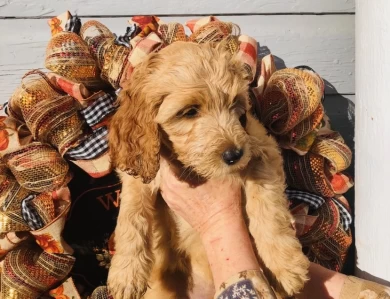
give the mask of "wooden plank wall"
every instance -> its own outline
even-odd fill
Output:
[[[259,42],[261,51],[265,53],[270,52],[278,57],[278,63],[280,67],[284,65],[291,67],[303,64],[308,64],[336,88],[327,88],[327,94],[334,94],[338,92],[344,94],[352,94],[354,90],[354,60],[353,56],[354,40],[353,34],[354,26],[354,15],[247,15],[245,16],[221,16],[220,19],[232,21],[240,26],[242,32],[253,37]],[[8,97],[12,91],[19,83],[20,77],[27,71],[33,68],[42,68],[44,64],[45,49],[50,37],[50,31],[45,19],[15,19],[0,19],[0,27],[3,43],[0,43],[0,73],[2,80],[0,80],[0,97]],[[129,17],[98,18],[114,32],[121,34],[125,29]],[[197,16],[181,17],[163,17],[164,22],[175,21],[184,22]],[[81,18],[86,20],[91,18]]]
[[[0,0],[0,103],[6,102],[20,81],[23,74],[32,69],[44,67],[45,48],[50,37],[50,31],[46,20],[67,10],[79,15],[84,21],[91,18],[98,19],[109,27],[114,33],[123,34],[130,16],[142,14],[155,14],[161,16],[163,20],[184,22],[198,16],[214,14],[225,20],[232,21],[240,26],[242,32],[255,38],[259,43],[262,54],[270,53],[275,55],[279,67],[292,67],[304,64],[311,66],[327,81],[325,106],[334,128],[341,131],[349,145],[353,148],[354,128],[355,70],[355,49],[354,22],[355,0],[211,0],[186,1],[180,0],[168,0],[164,1],[152,0],[133,1],[115,0]],[[353,195],[351,191],[348,195],[353,203]]]
[[[108,16],[150,14],[166,15],[227,14],[273,14],[306,13],[310,14],[315,13],[320,13],[324,14],[333,13],[353,13],[355,9],[355,0],[349,0],[258,0],[246,1],[240,0],[236,1],[228,0],[202,0],[194,1],[172,0],[161,1],[155,0],[128,1],[122,0],[115,0],[111,1],[101,0],[6,0],[0,0],[0,16],[5,17],[41,17],[54,16],[59,14],[66,10],[76,12],[81,16]]]

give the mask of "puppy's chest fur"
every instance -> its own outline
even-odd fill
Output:
[[[206,298],[205,292],[208,293],[207,297],[212,297],[214,289],[212,274],[209,267],[209,262],[200,237],[196,230],[189,225],[183,218],[175,214],[167,205],[163,199],[159,190],[159,173],[154,180],[148,186],[152,194],[155,204],[155,216],[153,219],[153,250],[156,258],[151,277],[151,282],[153,285],[153,280],[167,280],[172,279],[176,281],[175,277],[178,273],[171,273],[179,269],[188,280],[184,284],[187,286],[183,289],[183,293],[192,294],[196,293],[199,294],[199,290],[196,290],[196,286],[202,286],[203,290],[203,295],[199,298]],[[242,202],[242,213],[249,224],[249,219],[245,208],[246,202],[245,179],[251,180],[252,167],[248,167],[242,174],[241,179],[243,183],[241,200]],[[250,165],[256,164],[261,166],[262,162],[260,159],[254,158]],[[196,294],[195,296],[190,298],[197,298]],[[267,179],[263,180],[266,184]]]

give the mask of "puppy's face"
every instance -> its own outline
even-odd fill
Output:
[[[189,43],[176,43],[158,53],[163,59],[155,73],[149,78],[155,82],[155,90],[150,90],[151,98],[157,92],[163,99],[156,116],[155,120],[168,137],[178,158],[183,164],[205,178],[222,176],[240,171],[246,167],[252,155],[246,130],[246,114],[249,108],[248,89],[248,83],[245,79],[245,72],[241,63],[235,60],[231,54],[222,49],[216,49],[209,45],[200,45]]]
[[[200,45],[188,42],[177,42],[156,53],[149,55],[148,59],[138,66],[118,97],[119,108],[111,120],[109,139],[112,163],[118,168],[132,175],[139,176],[146,183],[154,179],[159,168],[160,141],[168,138],[175,153],[184,166],[205,178],[217,177],[239,172],[247,166],[256,147],[251,148],[250,143],[253,138],[248,135],[245,129],[249,106],[247,74],[241,62],[228,52],[222,44],[217,47],[207,44]]]

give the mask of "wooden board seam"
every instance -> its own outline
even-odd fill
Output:
[[[305,16],[309,15],[317,16],[340,15],[355,15],[355,12],[330,12],[316,13],[311,13],[232,13],[220,14],[216,13],[200,14],[158,14],[159,17],[188,17],[211,16],[217,16],[215,17],[222,16],[291,16],[300,15]],[[49,19],[55,17],[54,15],[47,15],[43,16],[30,16],[20,17],[4,16],[0,16],[0,20],[9,19],[21,20],[28,19]],[[138,15],[77,15],[81,18],[122,18],[126,17],[137,16]]]

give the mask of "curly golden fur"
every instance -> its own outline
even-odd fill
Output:
[[[109,138],[111,155],[123,182],[119,215],[115,234],[116,252],[112,260],[107,285],[114,298],[193,298],[196,286],[202,285],[204,290],[213,290],[212,279],[206,255],[199,236],[186,222],[167,208],[159,193],[159,156],[162,146],[170,150],[171,156],[182,164],[184,176],[193,173],[205,179],[227,176],[240,181],[243,187],[243,211],[246,215],[255,250],[261,263],[274,287],[281,296],[293,295],[301,289],[305,281],[309,262],[303,254],[291,224],[292,220],[284,193],[285,181],[281,156],[276,142],[251,114],[245,70],[243,64],[221,46],[177,42],[150,57],[136,69],[132,77],[119,96],[119,109],[112,119]],[[241,156],[232,163],[222,155],[229,149],[241,149]],[[212,294],[202,294],[199,298],[212,298]]]

